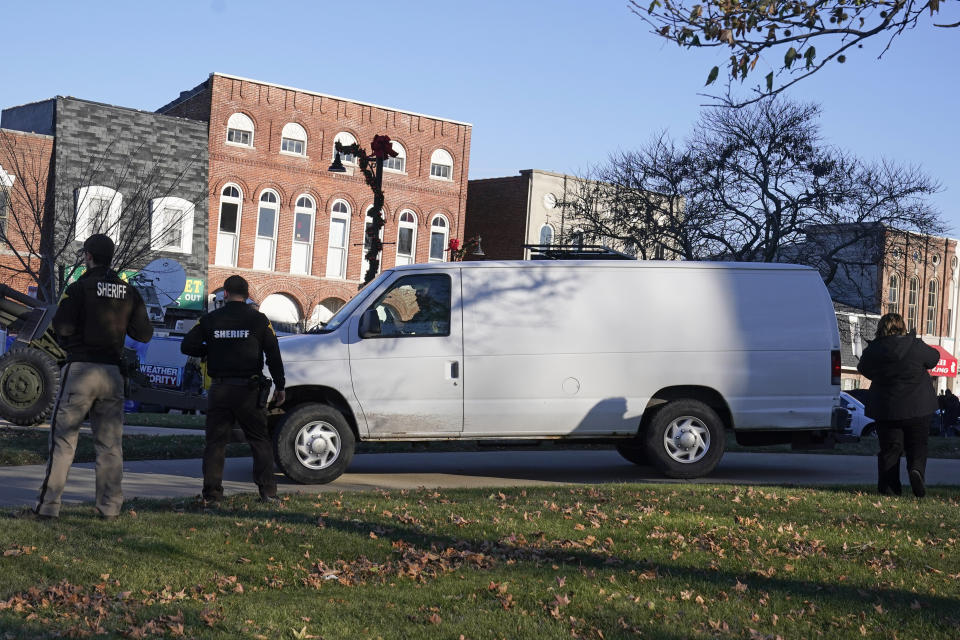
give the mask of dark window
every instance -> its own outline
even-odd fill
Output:
[[[230,128],[228,131],[227,141],[230,142],[243,145],[250,146],[251,142],[251,132],[237,129]]]
[[[381,337],[416,336],[446,336],[450,334],[451,296],[451,285],[449,276],[442,274],[412,275],[398,279],[370,308],[376,309],[381,321]]]
[[[266,206],[261,206],[259,214],[258,231],[258,236],[268,238],[273,238],[274,234],[274,223],[276,214],[276,210],[274,208]]]
[[[445,249],[446,251],[445,242],[446,235],[443,232],[431,231],[430,246],[430,258],[436,260],[443,260]]]
[[[398,253],[405,256],[410,256],[412,252],[413,228],[403,227],[399,229],[398,240]]]
[[[312,215],[307,213],[297,213],[295,217],[295,235],[294,240],[298,242],[310,242],[310,236],[312,219]]]
[[[237,220],[239,208],[239,205],[235,203],[223,202],[221,204],[220,231],[228,233],[236,233],[237,229]]]
[[[303,155],[304,151],[304,143],[301,141],[288,138],[282,138],[282,151],[299,155]]]
[[[0,239],[6,239],[6,231],[8,219],[8,194],[6,189],[0,188]]]

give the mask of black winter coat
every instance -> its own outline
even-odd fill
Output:
[[[865,408],[866,415],[875,420],[889,421],[909,419],[933,414],[939,408],[929,370],[937,365],[940,357],[939,352],[919,339],[912,332],[902,336],[885,336],[870,342],[862,354],[857,370],[871,381]]]

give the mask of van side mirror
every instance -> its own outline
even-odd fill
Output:
[[[361,338],[377,337],[381,335],[381,322],[376,310],[371,308],[366,310],[362,315],[359,322],[359,334]]]

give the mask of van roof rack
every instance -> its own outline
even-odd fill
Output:
[[[636,260],[636,257],[603,245],[577,245],[565,246],[553,245],[525,244],[524,248],[530,250],[532,260]]]

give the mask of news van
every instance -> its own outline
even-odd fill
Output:
[[[817,270],[796,265],[651,261],[495,261],[404,265],[383,272],[335,314],[319,332],[279,339],[286,372],[286,403],[272,419],[278,464],[291,479],[303,483],[328,483],[342,474],[350,463],[357,441],[548,440],[613,443],[628,461],[652,465],[668,477],[689,478],[710,474],[721,458],[728,430],[743,444],[827,442],[839,427],[840,340],[832,302]]]

